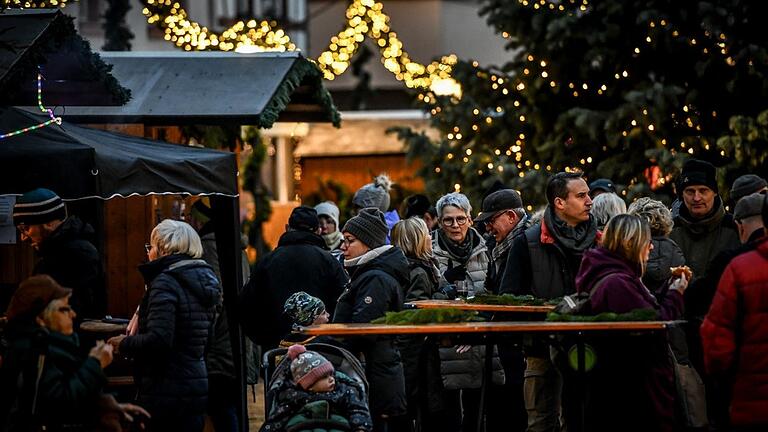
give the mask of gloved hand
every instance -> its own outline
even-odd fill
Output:
[[[447,270],[443,274],[447,282],[452,283],[458,280],[466,280],[467,275],[465,266],[461,265],[459,266],[453,267],[451,261],[449,261]]]
[[[447,284],[449,285],[445,285],[439,289],[438,293],[434,296],[435,298],[444,296],[444,299],[450,300],[457,299],[458,295],[455,285],[451,284]]]

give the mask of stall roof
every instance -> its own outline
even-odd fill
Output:
[[[219,195],[234,196],[238,194],[236,156],[232,153],[166,143],[64,123],[60,126],[54,125],[0,140],[0,195],[17,195],[39,187],[54,189],[63,199],[76,199],[93,197],[107,199],[116,196],[163,194]],[[0,131],[7,131],[39,123],[47,119],[13,107],[0,107]]]
[[[324,86],[321,72],[316,66],[297,52],[241,54],[237,53],[137,52],[117,53],[101,53],[105,60],[114,65],[113,74],[132,91],[132,100],[124,106],[111,108],[79,107],[66,110],[66,120],[81,123],[139,123],[156,125],[207,124],[231,124],[252,125],[268,128],[276,121],[296,121],[329,122],[339,126],[340,118],[329,93]]]
[[[27,9],[23,10],[5,9],[0,14],[0,90],[0,105],[28,105],[37,104],[37,75],[39,66],[45,80],[43,85],[44,103],[50,106],[61,105],[71,106],[82,105],[121,105],[129,100],[130,94],[110,73],[110,66],[104,63],[98,55],[92,51],[89,44],[78,35],[71,17],[64,16],[59,9]]]

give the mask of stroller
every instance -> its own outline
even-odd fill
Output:
[[[291,381],[290,361],[287,357],[287,348],[276,348],[264,353],[262,365],[264,380],[265,410],[266,419],[270,417],[274,406],[280,393],[280,389],[284,388],[287,381]],[[365,370],[357,358],[347,350],[336,346],[322,343],[311,343],[305,345],[306,349],[319,353],[329,360],[336,370],[342,372],[355,381],[364,389],[365,400],[367,400],[369,386],[365,376]]]

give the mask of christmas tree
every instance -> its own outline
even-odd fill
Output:
[[[768,107],[767,52],[768,2],[743,0],[674,1],[670,0],[603,1],[569,0],[482,0],[481,13],[507,43],[511,61],[499,66],[481,65],[468,59],[457,63],[452,77],[461,84],[461,94],[439,95],[432,91],[418,94],[418,105],[432,114],[432,125],[442,132],[438,142],[406,128],[395,130],[405,142],[410,157],[421,159],[428,192],[434,196],[455,190],[465,192],[477,206],[486,190],[498,180],[521,191],[525,203],[533,205],[543,203],[545,178],[557,171],[582,170],[590,180],[605,176],[626,187],[622,192],[626,198],[649,194],[668,200],[673,196],[672,185],[685,158],[693,156],[726,168],[720,182],[724,185],[747,171],[765,172],[765,157],[750,165],[735,163],[734,140],[718,138],[729,134],[729,119],[736,115],[755,116]],[[765,141],[750,142],[755,153],[766,155]]]

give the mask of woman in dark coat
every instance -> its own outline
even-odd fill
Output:
[[[112,362],[112,347],[101,342],[91,349],[86,357],[73,328],[73,320],[77,316],[70,303],[71,289],[62,287],[48,275],[38,275],[23,281],[12,297],[7,313],[8,321],[3,337],[8,344],[0,374],[0,426],[3,431],[63,430],[70,431],[120,431],[120,422],[130,414],[148,415],[142,408],[128,404],[117,404],[113,397],[101,393],[106,381],[103,369]]]
[[[674,412],[675,389],[672,366],[665,335],[623,337],[607,336],[604,340],[593,338],[597,358],[590,390],[591,397],[587,420],[588,430],[661,431],[672,431],[675,425]],[[659,301],[643,284],[641,280],[652,246],[650,229],[646,220],[638,216],[625,214],[616,216],[610,220],[603,234],[601,247],[585,252],[579,273],[576,279],[577,292],[591,292],[589,310],[595,314],[606,312],[625,313],[638,309],[655,309],[662,320],[673,320],[681,317],[683,310],[683,293],[688,284],[684,276],[675,279],[658,294]]]
[[[389,311],[400,311],[403,304],[402,293],[409,282],[408,262],[400,248],[385,244],[388,228],[381,211],[374,208],[365,208],[347,222],[342,231],[344,239],[342,245],[346,267],[352,281],[339,298],[333,321],[337,323],[367,323],[382,316]],[[393,338],[386,336],[366,337],[348,341],[353,352],[361,354],[364,358],[367,378],[370,384],[370,409],[375,431],[396,431],[404,430],[401,416],[406,413],[406,400],[402,360]]]
[[[138,400],[152,415],[151,430],[164,431],[203,431],[208,389],[208,381],[204,355],[217,305],[221,302],[219,283],[212,268],[201,259],[202,248],[199,236],[192,227],[183,222],[166,219],[153,229],[148,252],[150,262],[139,266],[148,288],[139,308],[139,326],[137,335],[114,337],[108,341],[121,353],[134,358]]]

